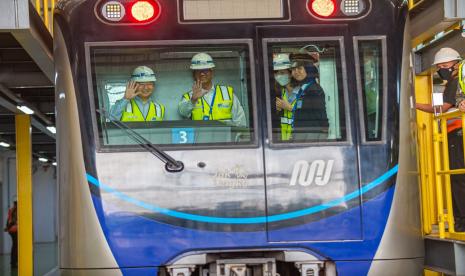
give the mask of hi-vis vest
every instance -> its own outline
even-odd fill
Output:
[[[155,121],[162,121],[164,117],[165,109],[163,105],[150,101],[149,109],[146,117],[144,117],[138,106],[136,102],[132,99],[126,107],[126,111],[123,111],[121,121],[124,122],[132,122]]]
[[[293,126],[293,111],[283,110],[283,115],[281,118],[281,137],[282,141],[286,141],[291,139]],[[288,101],[288,97],[287,92],[285,88],[283,88],[282,91],[282,99]],[[290,103],[293,109],[297,101],[297,97],[292,103]]]
[[[459,87],[461,90],[461,92],[465,94],[465,71],[463,69],[465,62],[465,61],[461,61],[463,62],[460,62],[459,69],[458,77]]]
[[[213,107],[210,107],[211,102],[207,102],[202,96],[196,103],[192,111],[191,118],[193,120],[228,120],[232,119],[232,115],[233,93],[233,88],[230,86],[216,85],[215,90],[215,94],[213,102]],[[190,101],[191,98],[188,92],[183,95],[185,99]]]

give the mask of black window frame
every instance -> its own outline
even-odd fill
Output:
[[[87,87],[90,104],[92,122],[92,126],[97,152],[141,152],[146,150],[136,144],[132,145],[104,145],[102,142],[104,138],[100,137],[102,132],[97,116],[98,95],[94,90],[96,82],[91,60],[92,48],[115,47],[113,48],[124,47],[155,47],[159,46],[163,47],[170,46],[205,47],[236,45],[246,46],[249,53],[248,59],[249,63],[250,81],[249,90],[251,102],[248,105],[254,110],[249,110],[250,117],[253,121],[253,124],[249,123],[251,141],[239,144],[227,143],[206,143],[191,145],[193,144],[156,144],[156,146],[164,150],[172,151],[183,150],[227,149],[255,148],[259,148],[259,137],[257,107],[257,97],[254,44],[252,39],[204,39],[200,40],[175,40],[153,41],[124,41],[84,42],[86,67]]]
[[[304,37],[282,38],[262,38],[263,52],[263,67],[265,87],[267,123],[267,137],[269,148],[287,148],[313,146],[344,146],[353,145],[351,124],[350,123],[350,113],[347,76],[347,61],[345,53],[346,49],[344,45],[344,36],[329,36],[325,37]],[[339,105],[344,105],[345,136],[345,140],[333,141],[335,140],[317,141],[277,142],[273,141],[272,116],[271,100],[270,97],[271,85],[269,81],[271,79],[270,72],[272,61],[270,60],[271,56],[267,48],[274,46],[269,44],[290,43],[301,43],[306,45],[315,42],[323,42],[325,41],[338,42],[341,61],[341,83],[337,84],[342,88],[343,101],[340,101]]]
[[[354,36],[353,39],[356,75],[357,91],[357,95],[359,100],[358,109],[360,124],[361,144],[383,144],[386,142],[387,124],[387,97],[388,85],[387,50],[387,45],[386,36]],[[381,45],[381,65],[382,73],[379,75],[382,76],[382,88],[380,92],[382,93],[381,100],[381,121],[380,125],[381,129],[380,137],[376,139],[369,139],[368,135],[366,102],[365,97],[364,84],[363,86],[364,77],[362,77],[361,66],[361,58],[359,48],[359,43],[364,41],[379,41]]]

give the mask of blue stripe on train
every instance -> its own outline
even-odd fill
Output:
[[[102,183],[91,175],[87,174],[87,178],[90,183],[111,194],[125,201],[151,211],[169,216],[188,220],[211,223],[232,224],[250,224],[259,223],[274,222],[296,218],[316,213],[334,207],[351,200],[367,192],[383,183],[398,172],[398,164],[388,171],[379,177],[361,188],[342,197],[325,203],[323,204],[300,210],[277,215],[256,217],[238,218],[214,217],[190,214],[160,207],[131,197],[107,185]]]

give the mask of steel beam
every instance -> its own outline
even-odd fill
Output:
[[[449,240],[434,238],[425,238],[425,268],[431,270],[448,274],[461,276],[465,276],[465,242],[456,240]]]

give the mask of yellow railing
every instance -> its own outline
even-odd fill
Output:
[[[465,113],[457,111],[440,114],[435,116],[431,126],[425,123],[419,125],[418,138],[421,187],[423,232],[427,235],[439,236],[439,238],[450,238],[454,239],[465,240],[465,232],[455,232],[454,227],[454,220],[452,202],[452,197],[450,175],[455,174],[465,174],[465,168],[451,170],[449,166],[449,158],[447,128],[447,119],[462,118],[462,133],[465,128]],[[465,138],[462,142],[465,144]],[[456,154],[465,154],[464,152]]]
[[[426,0],[409,0],[408,2],[409,10],[411,10]]]
[[[53,11],[55,4],[55,0],[30,0],[31,2],[34,6],[37,12],[42,19],[45,25],[52,35],[53,33]]]

